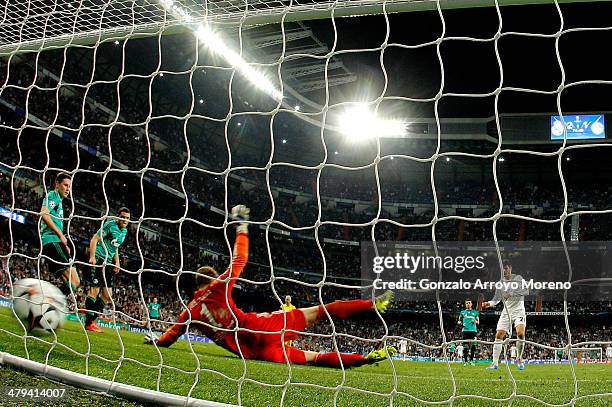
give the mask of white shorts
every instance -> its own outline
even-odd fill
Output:
[[[517,314],[511,313],[509,314],[505,309],[500,316],[497,325],[497,330],[500,331],[510,332],[513,324],[515,328],[520,325],[526,326],[526,315],[524,312],[516,313]],[[512,326],[511,324],[510,317],[512,320]]]

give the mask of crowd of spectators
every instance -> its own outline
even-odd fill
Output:
[[[147,119],[137,107],[129,103],[118,104],[116,92],[103,91],[103,86],[85,86],[91,79],[91,73],[79,68],[78,59],[69,59],[62,68],[63,55],[56,59],[46,56],[36,61],[33,53],[12,61],[19,68],[13,67],[2,97],[22,108],[28,107],[29,114],[40,119],[46,125],[38,125],[42,129],[50,125],[64,130],[78,140],[80,145],[90,147],[135,171],[145,168],[157,179],[180,191],[184,186],[190,198],[215,205],[223,204],[225,176],[205,176],[195,168],[223,171],[227,163],[227,148],[218,140],[213,144],[206,142],[190,142],[189,130],[185,136],[183,126],[173,122],[152,120],[149,126],[131,126]],[[278,205],[279,219],[293,226],[312,225],[316,215],[314,195],[318,193],[323,198],[355,200],[377,206],[378,192],[374,171],[343,171],[331,168],[323,170],[317,182],[318,170],[302,170],[289,167],[274,167],[270,172],[269,185],[309,194],[310,200],[306,202],[292,202],[292,211],[287,212],[284,205]],[[559,216],[564,200],[558,177],[552,182],[524,182],[520,179],[511,184],[500,178],[499,183],[502,201],[511,208],[522,205],[530,205]],[[440,205],[476,205],[496,211],[499,199],[494,183],[485,177],[478,181],[463,179],[435,179],[437,199]],[[381,170],[380,179],[381,197],[384,202],[430,206],[433,211],[433,194],[428,172],[416,174],[410,177],[398,176],[398,170]],[[602,186],[596,195],[577,183],[567,183],[569,205],[575,207],[582,205],[596,206],[609,204],[611,191],[609,186]],[[260,207],[262,216],[269,214],[272,204],[267,194],[266,172],[239,170],[231,173],[246,177],[260,191],[256,194],[249,193],[252,204]],[[87,160],[79,168],[100,170],[112,164],[107,160]],[[17,115],[3,113],[2,117],[8,127],[20,128],[24,118]],[[229,197],[241,197],[240,182],[230,176],[235,181],[227,185]],[[15,146],[7,146],[4,162],[14,164],[17,157]],[[185,178],[153,170],[180,171],[187,165],[192,166]],[[64,73],[62,91],[56,92],[61,68]],[[332,204],[326,199],[321,209],[325,212]],[[22,148],[21,154],[27,155],[32,149]],[[322,213],[322,219],[339,219]],[[26,162],[41,162],[39,156]],[[26,128],[21,137],[34,130]],[[9,71],[2,65],[0,71],[4,74]],[[189,153],[186,147],[185,138],[189,144]],[[99,167],[99,161],[103,161],[105,166]],[[202,135],[207,140],[213,136]],[[147,141],[147,135],[153,138]]]
[[[121,250],[123,272],[118,279],[113,297],[117,318],[136,324],[146,324],[146,304],[155,296],[162,305],[162,320],[171,323],[182,309],[179,299],[189,300],[189,284],[175,285],[178,273],[206,264],[222,269],[228,264],[230,239],[221,230],[201,225],[224,226],[224,216],[210,210],[210,206],[223,209],[238,203],[247,203],[255,221],[275,220],[292,228],[313,227],[290,235],[269,233],[252,226],[251,263],[242,277],[262,284],[239,283],[238,296],[244,309],[261,311],[278,306],[272,287],[279,297],[290,294],[304,305],[318,304],[321,299],[355,298],[361,295],[359,275],[359,247],[327,242],[317,245],[315,237],[357,242],[367,240],[432,240],[432,227],[401,228],[383,221],[364,226],[347,225],[388,218],[406,225],[431,225],[434,220],[434,199],[429,177],[409,182],[396,171],[382,172],[377,183],[373,172],[329,170],[300,170],[290,167],[274,167],[269,172],[243,169],[232,171],[229,176],[207,173],[201,169],[222,172],[228,164],[228,151],[217,136],[216,144],[194,141],[196,137],[177,122],[161,119],[145,124],[146,115],[133,104],[117,104],[117,95],[103,86],[87,86],[91,74],[72,66],[64,67],[64,83],[73,83],[57,91],[60,70],[59,59],[45,58],[36,65],[31,56],[23,56],[0,96],[40,120],[39,129],[23,128],[24,115],[3,107],[1,131],[8,141],[0,146],[1,164],[21,168],[0,175],[0,207],[26,210],[27,226],[13,225],[12,242],[7,233],[0,241],[3,266],[0,290],[5,296],[11,290],[7,272],[14,279],[38,276],[50,280],[45,268],[21,255],[37,257],[39,245],[36,227],[45,184],[50,189],[50,179],[42,180],[41,171],[49,167],[97,171],[77,173],[73,180],[72,200],[65,202],[71,241],[82,253],[90,237],[99,229],[104,213],[112,215],[121,206],[130,206],[135,221]],[[524,215],[546,220],[559,219],[565,202],[560,187],[546,182],[524,183],[519,179],[512,183],[499,182],[505,213],[527,207]],[[453,180],[436,180],[436,198],[441,207],[437,216],[445,216],[444,205],[476,205],[481,217],[491,216],[498,211],[498,192],[490,179],[479,182],[460,178]],[[560,225],[501,219],[495,226],[499,240],[560,240]],[[493,222],[452,221],[438,222],[433,230],[437,240],[493,240]],[[612,196],[611,186],[574,184],[567,187],[568,207],[608,209]],[[433,322],[407,322],[396,315],[389,325],[389,334],[413,339],[426,344],[441,344],[440,327]],[[587,216],[581,217],[579,235],[586,240],[606,240],[612,238],[612,230],[603,222]],[[338,327],[351,335],[363,338],[380,337],[380,323],[343,322]],[[561,347],[565,340],[560,327],[549,326],[532,330],[533,341]],[[369,351],[376,343],[341,336],[337,338],[341,350]],[[297,342],[306,349],[332,349],[328,339],[308,336]],[[601,340],[605,335],[605,326],[580,331],[571,340]],[[437,311],[437,304],[400,302],[395,307],[416,312]],[[45,138],[47,124],[65,132],[74,139]],[[441,350],[411,344],[412,354],[438,356]],[[601,309],[602,303],[577,304],[572,312],[585,313]],[[159,182],[178,190],[185,198],[157,187]],[[309,286],[321,281],[324,262],[326,279],[322,290]],[[548,351],[533,346],[528,353],[546,357]],[[323,224],[315,231],[316,220],[340,222],[344,225]],[[313,333],[329,333],[329,325],[321,324]],[[411,209],[400,213],[388,207],[398,204]],[[558,310],[560,304],[544,304],[544,309]],[[492,328],[480,339],[492,340]],[[445,303],[443,312],[452,313],[453,306]],[[456,338],[457,332],[448,332],[447,341]],[[207,142],[220,134],[202,135]],[[79,289],[78,304],[83,304],[83,290]],[[0,59],[0,73],[9,72]],[[253,300],[263,295],[268,299],[262,303]],[[383,208],[378,208],[379,185]],[[276,222],[274,228],[288,229]],[[567,239],[571,228],[565,227]],[[139,281],[139,273],[147,274]]]

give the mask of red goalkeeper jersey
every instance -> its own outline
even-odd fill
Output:
[[[245,314],[235,304],[232,297],[232,291],[236,280],[240,275],[247,263],[249,239],[247,233],[239,233],[236,237],[234,248],[234,256],[230,267],[219,277],[219,281],[214,281],[205,288],[195,292],[193,300],[188,304],[189,311],[185,310],[181,313],[176,323],[159,338],[157,345],[167,347],[174,343],[187,329],[187,322],[191,312],[191,328],[199,331],[219,345],[233,352],[238,353],[234,331],[232,331],[236,325],[234,314],[239,321]]]

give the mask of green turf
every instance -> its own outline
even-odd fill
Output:
[[[88,334],[92,352],[88,360],[57,345],[49,354],[50,346],[33,339],[26,341],[31,360],[43,362],[48,354],[50,364],[107,379],[113,379],[125,383],[157,390],[159,376],[159,390],[180,395],[187,395],[221,402],[251,406],[279,405],[282,397],[286,406],[313,406],[332,405],[334,401],[343,406],[376,406],[388,404],[394,387],[391,364],[387,361],[346,371],[345,377],[340,370],[303,366],[293,366],[290,371],[286,365],[255,361],[245,362],[215,345],[193,343],[194,356],[186,341],[180,341],[170,348],[160,350],[161,358],[154,347],[142,344],[143,335],[106,329],[103,334]],[[484,365],[469,367],[454,364],[449,372],[448,364],[407,362],[397,361],[395,365],[397,394],[393,398],[393,406],[408,406],[423,405],[412,398],[443,402],[458,395],[452,406],[501,406],[509,403],[461,397],[467,395],[498,398],[507,398],[514,394],[531,396],[552,404],[570,403],[575,390],[570,365],[528,365],[525,371],[517,371],[515,367],[510,368],[516,383],[515,390],[505,366],[496,372],[484,371]],[[612,365],[575,365],[578,396],[612,393]],[[78,323],[68,322],[58,336],[58,340],[75,351],[87,353],[86,337]],[[25,342],[0,331],[0,350],[25,358]],[[21,333],[19,326],[8,309],[0,309],[0,327],[11,332]],[[576,406],[612,406],[612,396],[587,398],[577,401]],[[512,402],[512,407],[539,405],[534,401],[519,397]],[[145,368],[134,361],[154,366]],[[122,341],[125,352],[122,358]]]

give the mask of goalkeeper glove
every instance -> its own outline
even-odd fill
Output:
[[[146,334],[144,338],[144,343],[150,345],[156,343],[159,339],[154,333],[150,332]]]
[[[250,209],[244,205],[237,205],[232,208],[231,214],[233,219],[236,220],[241,221],[236,228],[237,233],[248,233],[248,223],[246,222],[249,219]]]

